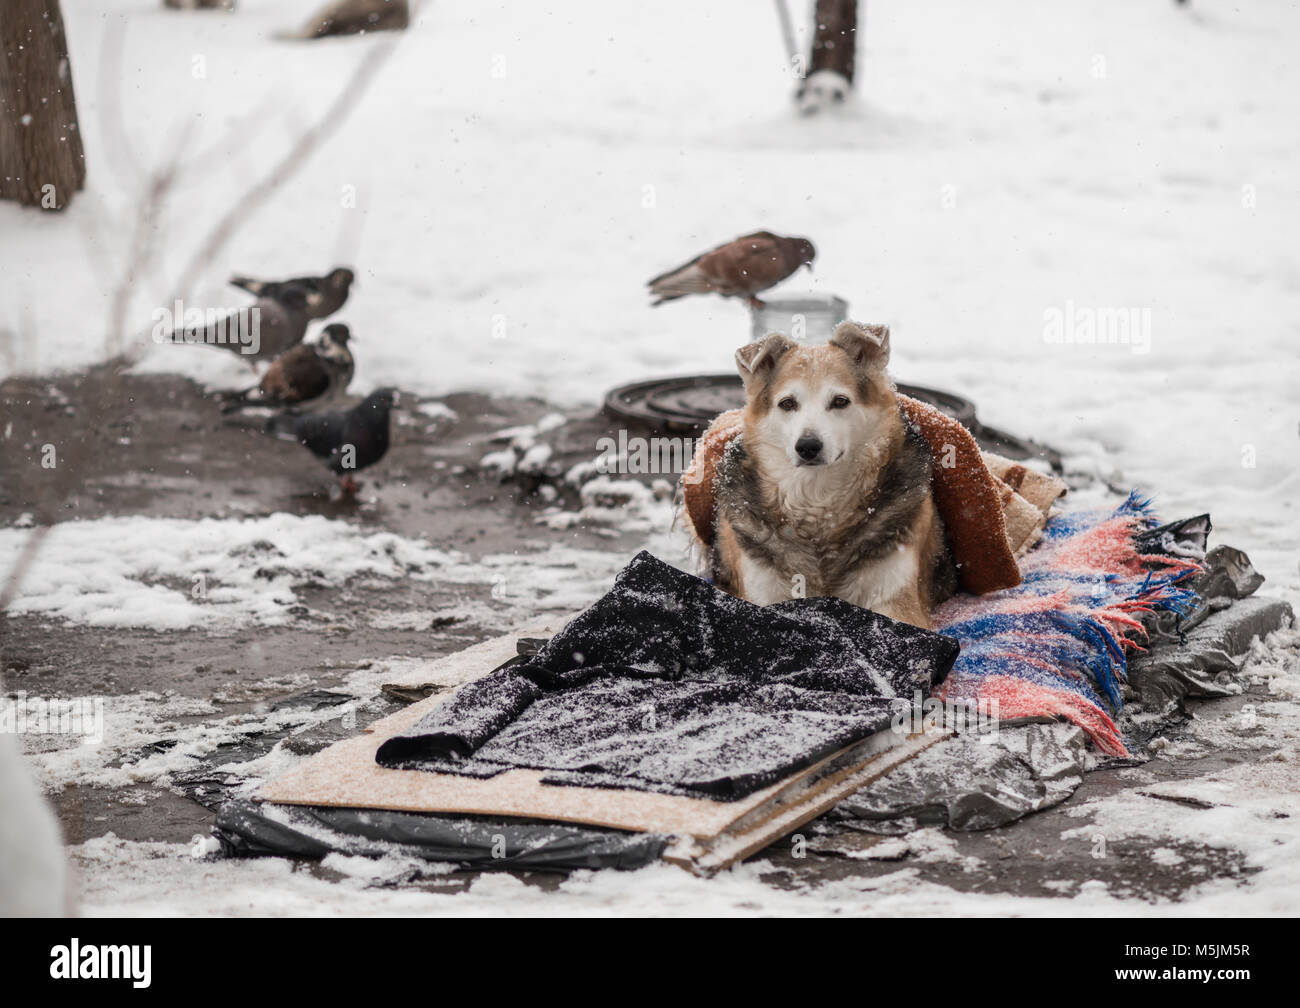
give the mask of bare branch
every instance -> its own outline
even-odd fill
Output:
[[[121,358],[126,352],[125,327],[131,296],[141,276],[146,273],[155,256],[158,231],[167,195],[178,178],[181,153],[187,144],[192,125],[187,123],[180,142],[174,145],[172,158],[166,165],[152,174],[137,214],[125,270],[114,294],[109,316],[110,320],[106,346],[110,359]]]
[[[15,599],[22,582],[34,562],[42,544],[50,529],[50,525],[40,525],[32,529],[24,544],[0,592],[0,618],[2,618],[9,606]]]
[[[98,83],[99,100],[98,105],[103,150],[122,184],[137,184],[145,177],[145,173],[128,138],[122,113],[121,84],[125,76],[123,69],[123,53],[127,19],[125,15],[118,17],[107,17],[102,41]]]
[[[327,111],[314,125],[304,132],[270,172],[256,183],[234,203],[210,233],[181,274],[176,297],[191,289],[206,266],[214,260],[240,227],[249,220],[253,212],[281,187],[305,162],[314,151],[344,120],[363,95],[400,40],[402,34],[396,34],[376,44],[362,59]]]

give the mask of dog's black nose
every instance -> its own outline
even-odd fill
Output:
[[[823,446],[822,440],[814,435],[806,434],[799,437],[795,445],[795,452],[803,462],[812,462],[821,454]]]

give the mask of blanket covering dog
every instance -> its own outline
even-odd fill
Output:
[[[918,429],[927,442],[932,458],[932,493],[946,532],[961,588],[968,593],[981,594],[1016,585],[1021,581],[1017,558],[1035,544],[1053,503],[1066,490],[1064,483],[991,454],[981,452],[972,435],[960,423],[930,405],[900,394],[898,400],[906,421]],[[698,441],[692,465],[683,476],[685,509],[698,541],[706,548],[712,545],[715,532],[716,502],[713,484],[726,446],[743,431],[743,411],[735,410],[721,414]]]

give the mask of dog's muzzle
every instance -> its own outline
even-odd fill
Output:
[[[820,464],[823,447],[823,443],[820,438],[810,434],[804,434],[795,442],[795,452],[799,460],[799,465],[813,465]]]

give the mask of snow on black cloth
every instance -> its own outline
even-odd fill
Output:
[[[502,668],[468,684],[402,734],[384,741],[375,757],[382,766],[488,777],[514,767],[549,771],[546,782],[639,789],[727,800],[739,799],[850,744],[890,728],[894,717],[946,676],[958,654],[958,642],[832,598],[797,599],[766,607],[752,605],[641,552],[620,572],[611,591],[572,621],[527,661]]]

